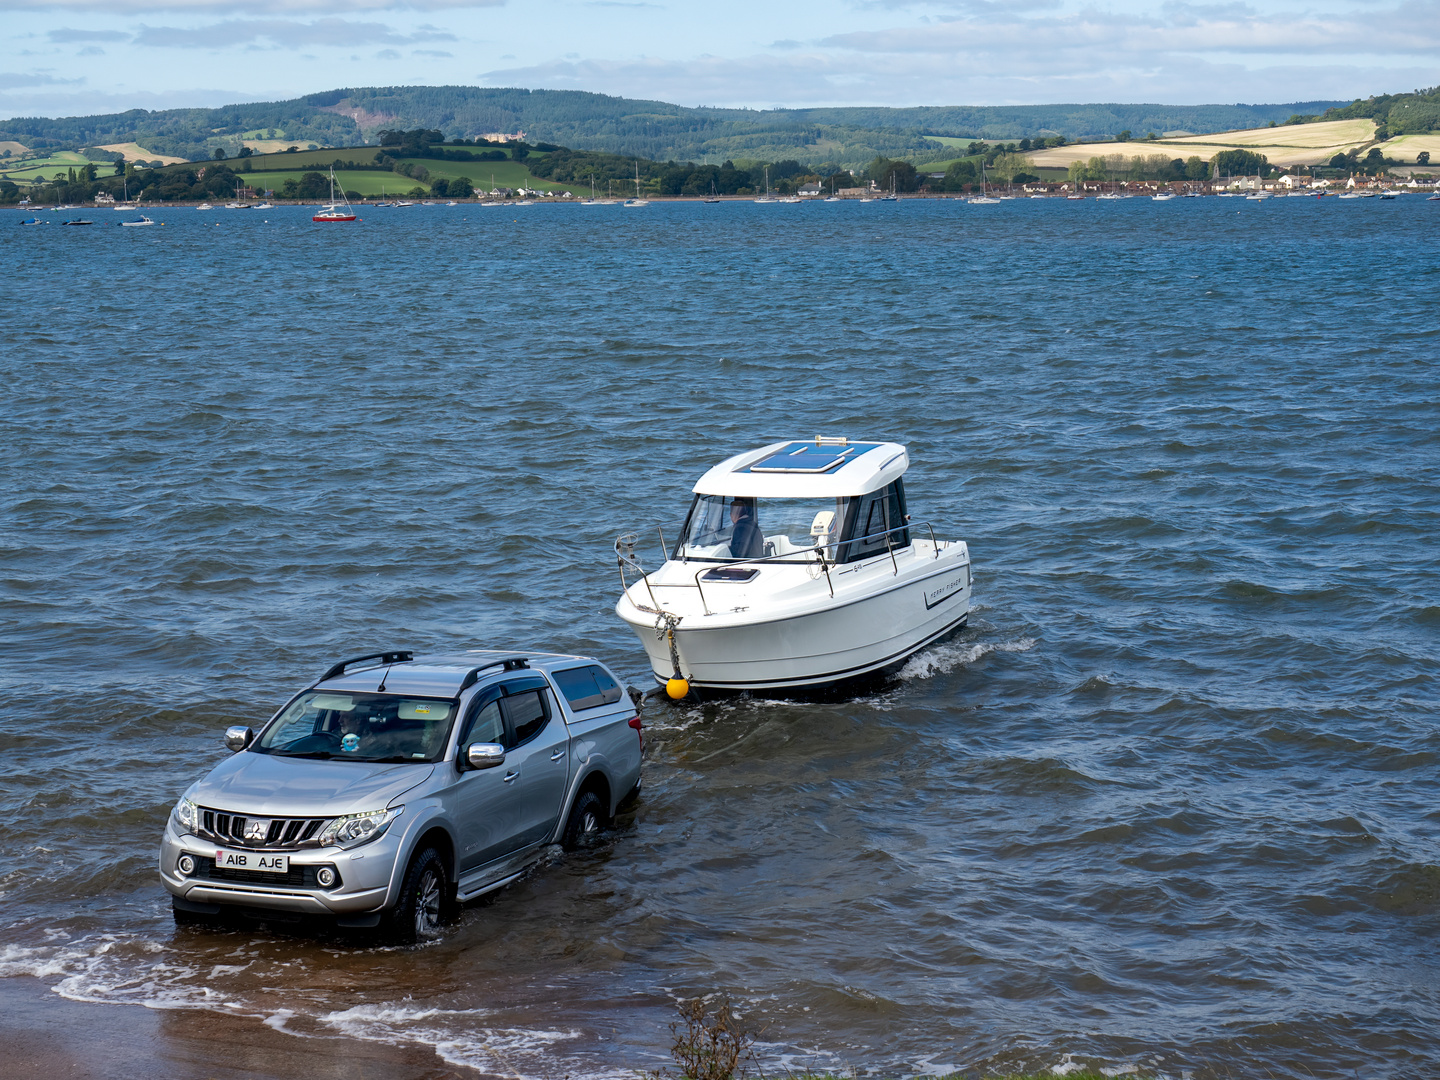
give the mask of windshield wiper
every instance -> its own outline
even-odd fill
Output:
[[[283,753],[277,756],[285,756],[293,758],[316,759],[329,759],[336,756],[328,751],[312,751],[314,752],[290,753]]]
[[[392,756],[380,758],[369,758],[357,759],[372,763],[428,763],[426,759],[420,758],[416,758],[406,755],[392,755]]]

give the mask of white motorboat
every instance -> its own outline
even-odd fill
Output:
[[[647,572],[637,559],[633,533],[616,541],[623,591],[615,612],[634,629],[648,653],[654,676],[674,698],[691,690],[730,691],[815,688],[877,676],[895,669],[919,649],[962,628],[968,619],[972,572],[965,542],[936,539],[930,524],[909,519],[902,477],[910,461],[903,445],[821,438],[775,443],[732,457],[708,471],[694,487],[694,498],[677,543],[657,569]]]

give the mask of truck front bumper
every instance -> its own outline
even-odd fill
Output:
[[[301,914],[344,917],[382,910],[387,904],[400,838],[397,830],[389,830],[377,839],[352,850],[333,847],[288,850],[290,873],[281,875],[216,870],[214,863],[217,850],[216,843],[179,830],[172,816],[167,823],[159,855],[159,871],[163,885],[174,896],[200,910],[213,906],[260,909]],[[321,887],[315,876],[322,867],[329,867],[337,877],[331,887]],[[180,869],[181,857],[188,855],[195,865],[188,875]]]

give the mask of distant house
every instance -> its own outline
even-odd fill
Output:
[[[803,196],[819,196],[822,192],[822,186],[817,182],[804,184],[796,190],[796,194]]]
[[[1308,187],[1310,183],[1310,177],[1296,174],[1285,174],[1278,178],[1278,184],[1288,190],[1294,190]]]
[[[527,133],[523,131],[518,131],[513,133],[505,133],[493,132],[484,134],[478,137],[492,143],[497,143],[504,144],[512,141],[523,142],[527,140]]]

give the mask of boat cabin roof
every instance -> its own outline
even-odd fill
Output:
[[[762,498],[856,497],[882,488],[904,474],[909,462],[905,446],[897,443],[853,442],[838,438],[818,438],[810,440],[787,440],[735,455],[706,472],[692,489],[696,494]]]

